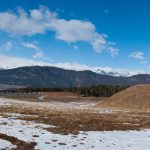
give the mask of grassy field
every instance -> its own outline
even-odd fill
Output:
[[[30,99],[18,100],[12,99],[0,98],[0,116],[3,118],[8,118],[12,117],[12,114],[20,114],[15,116],[15,120],[21,120],[49,125],[53,125],[53,128],[49,127],[45,129],[46,131],[57,134],[62,135],[68,135],[70,134],[76,136],[80,133],[80,131],[86,132],[93,131],[112,131],[116,130],[121,131],[135,130],[150,129],[150,111],[145,111],[130,109],[121,109],[101,107],[97,107],[98,104],[104,100],[102,97],[101,99],[95,98],[83,98],[76,95],[65,95],[61,93],[59,96],[55,93],[51,95],[49,94],[42,99]],[[29,143],[20,139],[15,138],[17,137],[10,136],[6,134],[0,133],[0,139],[9,141],[15,145],[17,145],[17,149],[32,149],[37,144],[33,142]],[[3,126],[6,123],[4,122]]]

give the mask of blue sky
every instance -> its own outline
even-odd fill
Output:
[[[88,69],[92,70],[99,69],[118,72],[123,74],[130,73],[142,73],[149,72],[150,66],[149,62],[150,54],[149,50],[150,48],[150,8],[149,10],[150,2],[147,0],[126,0],[122,1],[118,0],[90,0],[86,1],[76,0],[11,0],[1,0],[0,3],[0,67],[6,67],[11,68],[20,66],[37,65],[52,65],[69,69],[81,70]]]

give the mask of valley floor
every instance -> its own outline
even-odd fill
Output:
[[[38,102],[33,102],[17,100],[12,99],[0,98],[0,149],[26,150],[26,149],[30,150],[34,149],[43,150],[63,150],[67,149],[74,150],[84,150],[88,149],[95,150],[142,150],[150,150],[150,112],[140,112],[128,110],[111,109],[97,108],[94,106],[98,103],[95,101],[91,101],[87,100],[81,101],[71,101],[67,103],[62,101]]]

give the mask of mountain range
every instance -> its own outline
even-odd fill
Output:
[[[114,75],[101,74],[86,70],[84,71],[78,71],[61,69],[61,68],[42,66],[44,67],[38,66],[32,66],[30,67],[23,67],[11,69],[4,69],[0,70],[0,89],[4,88],[4,86],[17,87],[43,87],[47,88],[58,87],[62,88],[67,87],[82,87],[102,84],[107,85],[131,85],[142,84],[146,84],[150,83],[150,75],[148,74],[143,74],[135,75],[130,77],[112,76]]]

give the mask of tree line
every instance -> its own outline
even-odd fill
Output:
[[[68,89],[72,92],[74,92],[81,95],[86,97],[90,96],[97,97],[107,97],[112,96],[112,95],[117,93],[129,87],[130,86],[119,86],[103,85],[99,85],[95,86],[88,87],[72,88]]]
[[[129,87],[130,86],[120,86],[104,85],[95,85],[97,86],[85,87],[79,87],[63,88],[35,88],[31,87],[16,89],[12,92],[23,93],[41,92],[72,92],[85,97],[107,97],[112,96],[112,95],[121,91]]]

